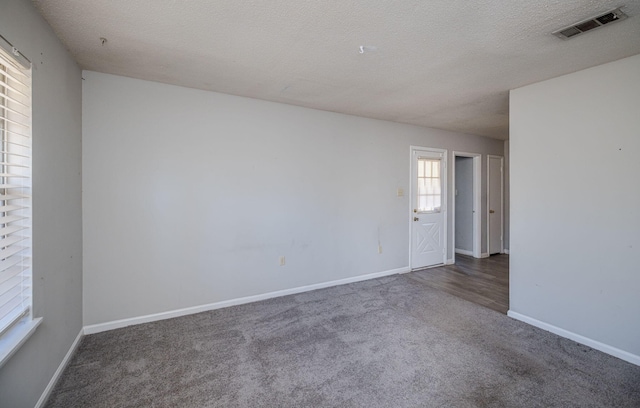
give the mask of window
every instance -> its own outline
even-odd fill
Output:
[[[441,160],[429,158],[418,157],[418,168],[417,183],[418,181],[417,208],[417,212],[439,212],[441,207],[441,178],[440,174]]]
[[[31,288],[32,284],[31,271],[31,71],[29,61],[0,36],[0,224],[0,337],[4,342],[8,332],[19,322],[31,318]],[[6,352],[3,342],[0,356],[4,359]]]

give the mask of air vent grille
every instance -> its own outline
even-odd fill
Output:
[[[627,15],[618,8],[617,8],[598,15],[581,21],[559,30],[553,32],[552,34],[562,39],[566,40],[572,38],[603,26],[610,23],[623,20],[627,18]]]

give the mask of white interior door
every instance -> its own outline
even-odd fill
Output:
[[[446,182],[445,178],[446,172],[446,151],[423,150],[413,148],[412,153],[411,197],[412,201],[411,214],[411,268],[414,269],[443,264],[446,258],[446,197],[445,190]]]
[[[487,194],[488,210],[488,251],[489,255],[503,252],[503,157],[499,156],[488,156],[488,190]]]

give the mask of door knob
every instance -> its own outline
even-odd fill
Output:
[[[413,220],[415,221],[419,221],[419,218],[418,217],[414,217]]]
[[[492,214],[496,212],[494,210],[490,210],[489,213]]]

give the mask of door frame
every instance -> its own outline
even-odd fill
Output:
[[[409,157],[409,205],[408,209],[409,219],[409,255],[408,259],[409,263],[409,270],[413,270],[411,266],[412,262],[413,230],[413,222],[411,221],[414,216],[413,211],[414,204],[413,201],[413,194],[416,187],[413,184],[413,171],[412,167],[414,151],[425,151],[442,154],[442,158],[444,170],[442,172],[442,198],[441,205],[443,217],[443,237],[444,247],[442,264],[429,266],[424,269],[453,263],[448,261],[448,182],[448,167],[447,163],[448,159],[448,150],[444,149],[410,145]]]
[[[473,239],[472,256],[475,258],[481,258],[481,241],[482,237],[481,220],[481,187],[482,155],[478,153],[473,153],[454,151],[452,153],[453,158],[452,173],[452,188],[454,192],[452,196],[452,228],[454,240],[453,262],[455,263],[456,252],[455,251],[455,226],[456,220],[455,216],[456,194],[455,195],[456,184],[455,161],[456,157],[465,157],[473,159],[472,173],[473,181],[472,191],[473,199],[473,208],[474,208],[472,224],[472,241]]]
[[[491,195],[490,182],[490,159],[500,159],[501,168],[500,177],[500,193],[501,197],[500,204],[501,208],[500,227],[500,254],[504,254],[504,156],[496,155],[487,155],[487,181],[486,220],[486,224],[487,230],[486,234],[487,242],[487,256],[491,256],[490,245],[490,199]]]

